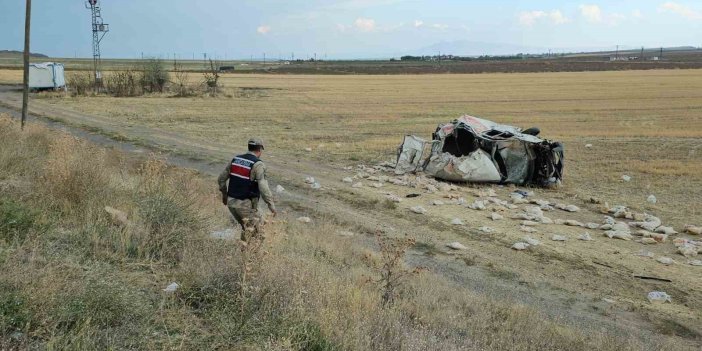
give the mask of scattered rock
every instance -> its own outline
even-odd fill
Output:
[[[551,239],[553,241],[567,241],[567,237],[560,235],[553,235]]]
[[[103,208],[110,216],[111,220],[113,224],[118,226],[125,227],[130,225],[127,214],[124,212],[120,210],[107,206]]]
[[[660,233],[668,235],[674,235],[679,233],[672,228],[672,227],[661,226],[657,228],[656,228],[655,232],[658,233]]]
[[[527,250],[530,246],[530,244],[522,242],[517,242],[519,243],[515,243],[511,248],[515,250],[520,251]]]
[[[443,201],[439,200],[434,200],[430,203],[434,206],[442,206],[446,204]]]
[[[377,188],[379,188],[383,187],[383,184],[379,182],[375,182],[377,183],[372,183],[370,186]]]
[[[580,208],[574,205],[556,204],[555,207],[561,210],[569,212],[576,212],[580,211]]]
[[[526,243],[527,243],[532,246],[537,246],[541,244],[541,242],[528,236],[523,239]]]
[[[554,224],[558,225],[562,225],[565,224],[565,221],[561,219],[555,219],[554,222]]]
[[[399,203],[403,200],[398,196],[393,194],[389,194],[387,197],[388,200],[395,203]]]
[[[672,300],[671,296],[664,292],[656,291],[654,291],[649,293],[647,297],[650,303],[663,303],[667,302],[671,304]]]
[[[586,228],[594,230],[599,228],[600,226],[599,224],[591,222],[587,223],[585,225]]]
[[[315,182],[315,178],[310,176],[309,176],[305,178],[305,183],[310,184],[314,184]]]
[[[337,235],[344,237],[351,237],[356,235],[352,232],[348,231],[339,231],[338,230]]]
[[[629,225],[641,228],[651,232],[655,230],[657,228],[662,224],[661,220],[657,217],[650,215],[645,215],[644,220],[639,222],[633,222]]]
[[[310,185],[312,186],[309,186],[313,189],[318,190],[322,188],[320,183],[316,182]]]
[[[640,250],[639,252],[635,253],[634,254],[634,255],[643,257],[652,258],[655,256],[653,252],[648,251],[644,250]]]
[[[667,257],[660,257],[657,259],[657,263],[658,262],[665,265],[670,265],[676,262],[671,258]]]
[[[656,244],[659,242],[654,239],[649,237],[645,238],[642,238],[639,242],[645,245],[649,245]]]
[[[586,143],[585,148],[591,148],[594,146],[591,144],[587,144]]]
[[[312,148],[308,148],[310,147],[303,149],[307,152],[312,152]]]
[[[281,194],[285,192],[285,188],[283,186],[279,185],[277,185],[276,188],[276,192],[277,194]]]
[[[544,217],[537,218],[536,220],[543,224],[554,224],[554,221],[548,217],[542,216]]]
[[[465,224],[464,223],[461,219],[457,218],[454,218],[451,222],[452,226],[453,225],[461,226]]]
[[[525,232],[530,233],[534,233],[538,230],[532,227],[525,226],[521,226],[520,229]]]
[[[428,211],[426,209],[421,206],[417,206],[410,208],[411,211],[417,214],[424,214]]]
[[[629,241],[633,239],[633,236],[628,232],[614,230],[610,230],[605,232],[604,235],[611,239],[613,238],[618,239]]]
[[[631,181],[631,177],[627,175],[623,175],[622,178],[623,181],[627,182]]]
[[[297,222],[298,221],[302,223],[309,223],[311,222],[311,218],[307,217],[303,217],[305,216],[297,218]]]
[[[688,261],[688,264],[694,266],[702,266],[702,260],[692,260]]]
[[[356,182],[358,183],[354,183],[352,186],[352,188],[361,188],[363,187],[363,183],[361,182]]]
[[[503,220],[504,218],[503,216],[495,212],[494,212],[490,214],[490,218],[494,221]]]
[[[590,234],[591,233],[586,232],[578,236],[578,240],[585,241],[591,241],[593,240]]]
[[[469,206],[469,208],[476,210],[485,210],[486,208],[486,203],[483,201],[475,201],[474,203]]]
[[[607,303],[611,304],[615,304],[616,302],[615,300],[607,298],[603,298],[602,300]]]
[[[586,226],[582,223],[578,221],[574,220],[565,220],[563,224],[567,225],[568,226],[574,226],[583,227]]]
[[[446,245],[446,246],[454,250],[467,250],[467,247],[457,242],[453,242]]]
[[[655,204],[657,203],[657,199],[656,196],[653,195],[649,195],[648,199],[647,197],[647,202],[652,203],[650,204]]]
[[[170,284],[166,287],[167,288],[161,289],[165,292],[170,294],[175,292],[178,290],[179,286],[180,285],[175,282],[174,282]]]
[[[539,225],[539,223],[537,222],[526,220],[524,221],[522,221],[521,224],[522,226],[531,227]]]
[[[346,183],[353,183],[353,178],[349,177],[346,177],[345,179],[344,177],[342,181]]]
[[[687,243],[678,247],[678,253],[688,258],[696,257],[698,254],[698,248],[694,245]]]
[[[490,227],[484,226],[483,227],[479,227],[478,230],[485,233],[494,233],[495,231],[496,230]]]
[[[685,233],[695,235],[702,235],[702,227],[695,226],[691,225],[685,225],[684,230]]]

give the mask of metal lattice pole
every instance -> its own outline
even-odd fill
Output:
[[[98,92],[102,86],[102,77],[100,68],[101,64],[101,59],[100,44],[104,36],[109,30],[109,25],[105,24],[101,16],[101,10],[97,0],[88,0],[85,7],[91,10],[92,18],[92,30],[93,62],[94,79],[95,91]]]

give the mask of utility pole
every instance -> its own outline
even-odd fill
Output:
[[[88,0],[85,5],[87,9],[91,10],[92,17],[93,51],[93,65],[95,90],[97,94],[102,86],[102,77],[100,68],[101,62],[101,58],[100,43],[108,31],[109,33],[109,25],[104,23],[101,14],[101,10],[97,0]]]
[[[263,65],[265,68],[266,62],[266,53],[263,53]]]
[[[21,128],[23,131],[28,112],[29,84],[29,70],[30,48],[30,39],[31,17],[31,0],[26,0],[25,34],[24,49],[23,62],[24,60],[23,83],[24,83],[23,96],[22,112],[21,121]]]

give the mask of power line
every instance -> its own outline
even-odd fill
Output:
[[[26,0],[25,34],[24,49],[24,53],[23,57],[24,65],[23,77],[24,81],[23,100],[22,106],[21,127],[23,131],[28,112],[29,84],[29,69],[30,47],[31,9],[31,0]]]

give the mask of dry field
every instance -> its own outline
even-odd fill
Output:
[[[225,75],[222,80],[225,96],[217,98],[173,98],[162,96],[143,98],[57,98],[35,99],[36,104],[101,116],[114,127],[125,129],[124,135],[134,136],[141,125],[175,133],[190,143],[234,150],[251,134],[261,135],[268,141],[270,154],[280,158],[299,158],[347,163],[391,158],[402,136],[409,133],[429,137],[436,125],[467,113],[522,127],[539,126],[546,137],[565,142],[568,158],[565,192],[585,198],[593,196],[664,215],[675,224],[681,225],[700,216],[699,200],[702,192],[702,69],[650,71],[521,74],[374,76]],[[0,82],[16,78],[16,71],[0,71]],[[659,204],[652,206],[644,201],[651,194],[658,196]],[[620,180],[625,173],[634,179],[627,184]],[[200,74],[190,74],[191,81],[200,81]],[[312,153],[303,152],[308,147],[315,149]],[[593,144],[592,150],[583,146]]]
[[[224,89],[219,97],[175,98],[159,94],[136,98],[72,97],[60,94],[38,94],[33,99],[31,112],[114,139],[158,147],[194,159],[208,173],[217,173],[226,159],[253,133],[267,140],[266,156],[270,177],[290,190],[282,199],[291,219],[303,214],[313,217],[314,226],[303,230],[298,226],[279,228],[284,236],[296,237],[301,229],[303,235],[292,249],[311,249],[314,262],[338,262],[330,276],[341,275],[354,267],[352,257],[343,257],[355,245],[375,252],[371,234],[380,227],[388,237],[411,236],[418,241],[405,261],[411,266],[423,266],[460,290],[534,308],[565,327],[581,330],[598,340],[608,340],[602,330],[610,330],[626,339],[638,332],[678,336],[679,347],[700,345],[702,298],[698,267],[689,266],[684,257],[677,255],[671,243],[647,246],[631,241],[609,240],[594,230],[592,243],[573,239],[583,231],[581,227],[543,226],[535,236],[543,245],[522,254],[509,249],[512,244],[525,236],[514,221],[491,222],[484,213],[456,206],[430,207],[429,201],[443,199],[443,194],[428,194],[396,204],[385,201],[385,191],[403,195],[420,190],[386,184],[382,189],[352,189],[340,179],[355,173],[341,167],[391,159],[403,134],[412,133],[428,137],[437,124],[467,113],[522,127],[539,126],[546,137],[565,142],[568,162],[564,188],[554,191],[536,190],[537,196],[582,206],[579,214],[552,213],[553,219],[571,218],[586,222],[602,222],[596,205],[587,204],[591,196],[657,215],[678,228],[687,222],[700,225],[699,204],[702,188],[702,115],[702,70],[633,72],[396,76],[329,76],[227,75],[222,78]],[[646,292],[663,289],[673,295],[673,304],[654,305],[645,300]],[[634,255],[644,249],[661,256],[674,257],[678,263],[668,266]],[[20,94],[0,86],[0,103],[17,107]],[[313,175],[324,185],[322,191],[312,191],[302,181],[306,175]],[[462,186],[453,192],[471,201],[477,198],[473,187]],[[469,247],[460,253],[446,252],[445,243],[459,241]],[[428,216],[411,215],[407,208],[420,204],[429,208]],[[529,348],[519,340],[518,345],[473,345],[488,349]],[[635,279],[633,273],[672,279],[669,283]],[[338,240],[337,229],[359,233],[347,241]],[[552,234],[562,234],[572,238],[567,244],[549,241]],[[454,217],[462,218],[467,226],[460,228],[445,224]],[[486,224],[498,231],[490,236],[475,230]],[[330,324],[325,336],[345,329],[337,324]],[[648,194],[655,194],[660,201],[655,205],[645,202]],[[644,340],[645,348],[658,349],[657,340]],[[503,199],[511,189],[494,187]],[[437,302],[443,298],[430,291],[425,292]],[[623,173],[632,176],[632,182],[621,181]],[[365,307],[349,313],[366,313]],[[437,325],[423,320],[420,325]]]

